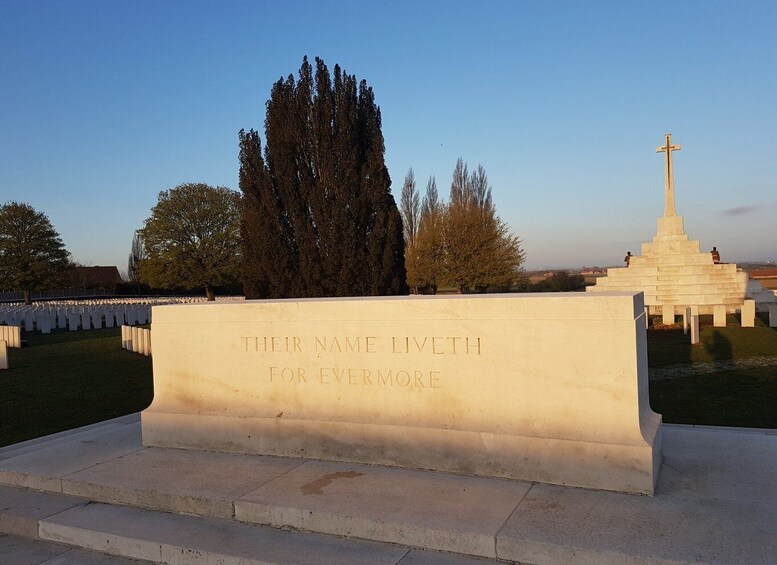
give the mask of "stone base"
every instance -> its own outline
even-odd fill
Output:
[[[652,494],[661,463],[661,417],[655,414],[643,429],[645,440],[644,445],[627,445],[451,430],[316,421],[296,421],[283,418],[241,418],[157,413],[146,410],[142,416],[144,445],[207,450],[216,445],[222,451],[308,458],[347,462],[363,462],[414,469],[427,469],[470,475],[521,479],[554,484],[646,494]],[[406,443],[395,441],[399,437],[407,438]]]

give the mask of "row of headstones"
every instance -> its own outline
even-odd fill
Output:
[[[700,340],[699,317],[698,306],[682,308],[684,334],[690,331],[692,344],[698,344]],[[748,298],[740,309],[741,327],[755,327],[756,301]],[[713,310],[713,327],[726,327],[726,321],[727,309],[725,305],[714,305]],[[663,307],[662,316],[662,322],[667,325],[674,324],[676,308],[670,305]],[[770,304],[768,310],[770,327],[777,327],[777,304]],[[646,324],[648,319],[648,311],[646,307]]]
[[[150,323],[151,307],[155,305],[204,302],[205,297],[165,297],[163,298],[122,298],[87,300],[75,300],[53,301],[29,306],[18,304],[0,305],[0,324],[24,326],[24,331],[33,331],[37,329],[45,334],[56,328],[85,329],[111,327],[125,323],[129,325]],[[86,323],[83,318],[76,323],[71,324],[69,318],[76,315],[88,314],[90,318]],[[243,297],[219,297],[223,301],[243,300]]]
[[[670,305],[664,305],[662,312],[662,319],[663,323],[668,325],[674,323],[674,319],[676,313],[681,313],[685,317],[694,315],[698,316],[698,306],[693,306],[682,308],[680,312],[677,312],[677,308]],[[741,321],[741,327],[755,327],[756,307],[756,302],[752,299],[746,299],[740,309]],[[713,308],[713,327],[726,327],[727,307],[724,305],[715,305]],[[777,304],[768,304],[769,324],[770,327],[777,327]]]
[[[135,326],[121,325],[121,332],[122,348],[137,353],[147,356],[151,356],[151,330]]]
[[[141,306],[119,310],[107,310],[103,309],[78,312],[71,308],[66,308],[54,310],[41,310],[34,312],[26,311],[23,319],[18,319],[8,316],[4,319],[0,319],[0,323],[5,322],[10,327],[23,327],[25,331],[33,331],[37,330],[48,335],[53,329],[67,329],[71,331],[107,328],[125,324],[130,325],[150,323],[151,306]]]

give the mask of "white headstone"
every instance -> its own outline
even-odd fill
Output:
[[[106,311],[105,316],[105,327],[108,328],[113,328],[114,326],[115,315],[113,311]]]
[[[131,342],[130,327],[122,324],[121,328],[121,332],[122,348],[126,350],[131,350]]]
[[[769,304],[769,327],[777,327],[777,304]]]
[[[23,319],[24,326],[24,330],[31,333],[34,329],[34,318],[32,310],[27,310],[24,314],[24,321]]]
[[[81,314],[81,318],[82,328],[84,330],[90,330],[92,326],[91,325],[91,317],[89,313],[85,312]]]
[[[741,311],[741,327],[755,327],[755,300],[750,299],[746,299],[743,304]]]
[[[691,315],[690,320],[691,344],[696,344],[700,343],[700,338],[699,315]]]
[[[665,325],[671,325],[675,323],[675,309],[673,305],[666,305],[666,304],[662,306],[662,323]]]
[[[68,315],[68,326],[70,331],[77,331],[79,328],[81,319],[80,314],[74,313]]]
[[[101,329],[102,327],[102,314],[99,310],[97,311],[93,311],[92,316],[92,320],[94,329]]]
[[[139,328],[136,326],[130,326],[131,336],[131,351],[138,353],[140,348],[140,343]]]
[[[9,367],[8,359],[7,342],[4,340],[0,340],[0,369],[8,369]]]
[[[726,327],[726,305],[715,305],[713,308],[713,327]]]

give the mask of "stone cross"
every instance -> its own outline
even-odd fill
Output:
[[[671,145],[671,134],[666,134],[666,145],[657,147],[656,152],[666,152],[666,158],[665,193],[665,209],[664,216],[676,216],[675,206],[672,162],[672,151],[681,150],[681,145]]]

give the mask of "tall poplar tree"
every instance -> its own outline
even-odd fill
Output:
[[[266,145],[263,152],[258,133],[253,130],[240,132],[240,187],[245,197],[241,226],[243,245],[243,278],[247,298],[383,295],[407,293],[402,220],[390,190],[390,179],[384,161],[384,144],[381,128],[381,117],[372,89],[336,66],[332,76],[322,59],[316,58],[315,70],[305,58],[296,81],[292,74],[274,84],[267,106],[265,125]]]

